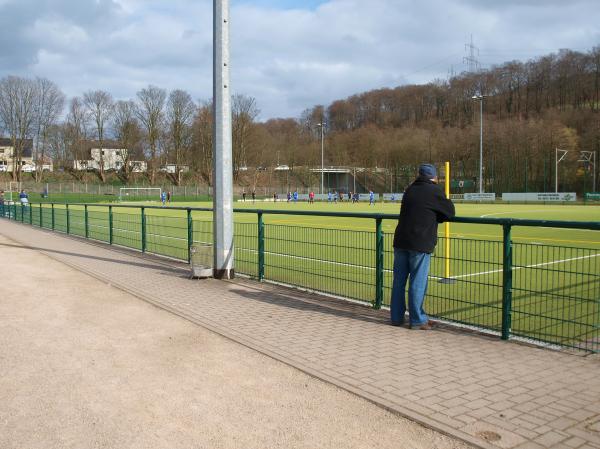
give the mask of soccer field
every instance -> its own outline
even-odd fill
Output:
[[[373,302],[376,295],[377,260],[375,222],[374,218],[361,218],[285,215],[268,215],[269,210],[399,214],[399,204],[329,204],[236,202],[235,225],[235,272],[258,278],[259,255],[257,215],[252,209],[264,209],[264,279],[366,302]],[[600,351],[600,231],[538,227],[515,227],[512,231],[512,334],[547,342]],[[499,331],[502,323],[503,283],[503,227],[496,224],[451,223],[450,252],[446,254],[444,228],[440,226],[440,240],[432,261],[427,307],[429,313],[452,321]],[[109,241],[112,227],[112,243],[140,249],[144,239],[146,251],[187,260],[188,222],[186,211],[167,208],[144,210],[144,227],[139,207],[159,204],[145,203],[114,209],[110,219],[107,206],[88,206],[87,236],[94,239]],[[457,204],[457,215],[463,217],[513,218],[572,221],[600,221],[600,207],[575,205],[519,205]],[[382,224],[383,236],[383,305],[389,304],[392,275],[393,253],[392,242],[396,219],[384,219]],[[212,212],[192,211],[192,239],[195,244],[212,242]],[[84,207],[71,205],[69,213],[69,232],[81,236],[87,235]],[[45,205],[40,213],[34,206],[31,222],[38,225],[40,216],[45,227],[49,227],[51,210]],[[66,210],[58,204],[55,208],[55,229],[66,232]],[[449,261],[451,283],[441,283],[446,259]],[[210,203],[177,203],[176,207],[211,207]]]

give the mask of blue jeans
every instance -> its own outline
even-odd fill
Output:
[[[429,319],[424,310],[423,305],[428,283],[428,275],[430,264],[431,254],[414,251],[410,251],[394,248],[394,265],[393,269],[394,273],[391,300],[391,321],[395,324],[399,324],[403,323],[406,310],[405,292],[407,280],[410,278],[408,297],[408,305],[410,324],[413,326],[418,326],[427,323]]]

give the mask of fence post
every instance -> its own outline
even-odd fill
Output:
[[[145,208],[141,207],[141,235],[142,243],[141,241],[142,249],[141,247],[142,252],[146,252],[146,223]]]
[[[191,210],[190,208],[187,208],[187,235],[188,263],[191,263],[191,247],[193,244],[193,223],[192,219]]]
[[[376,284],[375,301],[373,305],[374,309],[380,309],[383,301],[384,283],[384,238],[382,226],[382,218],[376,218]]]
[[[502,334],[501,338],[504,340],[508,340],[510,336],[511,328],[512,300],[512,249],[511,224],[503,224],[503,278],[502,301]]]
[[[70,234],[70,221],[69,208],[69,204],[67,203],[65,204],[66,208],[66,230],[67,234]]]
[[[264,276],[264,228],[263,213],[258,211],[258,280],[263,282]]]
[[[89,225],[88,208],[88,204],[84,205],[84,215],[85,233],[85,237],[86,239],[89,238]]]
[[[109,205],[109,244],[112,245],[113,243],[113,216],[112,207],[113,206]]]
[[[40,228],[43,228],[42,208],[42,203],[40,203],[39,208],[39,224]]]
[[[51,206],[51,222],[52,230],[55,230],[55,214],[54,203],[52,203]]]

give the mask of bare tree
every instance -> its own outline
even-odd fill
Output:
[[[167,107],[167,117],[169,125],[169,138],[176,169],[173,179],[176,185],[180,185],[184,152],[190,147],[190,142],[192,135],[192,130],[191,126],[194,118],[196,107],[189,93],[182,90],[174,90],[169,96]]]
[[[35,81],[29,79],[12,76],[0,80],[0,120],[5,131],[9,136],[12,142],[13,148],[13,169],[12,176],[14,180],[21,181],[21,168],[24,148],[27,140],[32,135],[35,121],[35,111],[38,93],[38,87]]]
[[[139,154],[137,150],[142,134],[136,113],[136,104],[132,101],[118,101],[115,105],[113,119],[113,127],[117,138],[125,149],[120,155],[122,167],[119,173],[124,182],[128,183],[130,179],[132,170],[131,162],[134,156]]]
[[[200,106],[195,117],[193,127],[192,159],[191,164],[192,170],[197,173],[210,185],[212,184],[213,139],[212,141],[213,118],[212,112],[213,108],[212,101],[207,101]]]
[[[90,156],[85,151],[86,147],[87,131],[88,124],[86,111],[81,97],[73,97],[70,103],[69,110],[66,121],[65,138],[66,136],[66,147],[69,158],[72,162],[71,170],[74,177],[81,181],[85,175],[87,168],[87,162]]]
[[[55,169],[60,168],[65,168],[68,160],[67,145],[67,124],[54,124],[47,129],[46,134],[46,154],[53,162]]]
[[[35,126],[35,150],[36,170],[35,172],[36,182],[41,182],[43,175],[43,167],[46,161],[47,151],[50,129],[55,126],[64,108],[65,100],[65,96],[55,83],[45,78],[39,78],[36,80],[38,93],[36,106],[34,128]]]
[[[138,103],[136,107],[136,113],[146,132],[146,137],[149,145],[148,172],[151,185],[154,185],[156,174],[156,169],[159,153],[159,142],[163,126],[164,118],[164,109],[167,94],[165,90],[154,86],[149,86],[137,92]]]
[[[112,97],[109,93],[101,90],[89,91],[85,93],[83,99],[85,106],[95,125],[96,137],[99,143],[99,166],[98,171],[101,181],[105,182],[106,178],[105,171],[104,148],[104,143],[105,127],[113,114],[114,104]]]
[[[232,99],[232,129],[233,163],[234,176],[237,178],[240,166],[244,166],[247,164],[250,141],[256,119],[260,112],[256,105],[255,98],[239,94],[235,94]]]

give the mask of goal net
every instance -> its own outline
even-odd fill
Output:
[[[119,188],[119,201],[123,202],[152,201],[160,201],[161,194],[162,190],[161,188],[146,188],[137,187],[133,188]]]

